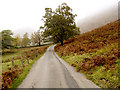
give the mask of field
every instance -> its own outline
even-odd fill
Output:
[[[81,72],[85,74],[87,77],[87,78],[91,80],[99,86],[103,88],[120,88],[120,60],[118,57],[118,23],[120,20],[117,20],[117,21],[110,23],[104,26],[91,31],[69,39],[68,41],[64,41],[64,45],[62,47],[59,43],[55,48],[55,50],[62,59],[63,57],[63,59],[74,67],[75,67],[77,72]]]
[[[45,46],[37,47],[24,48],[14,49],[9,50],[11,49],[9,49],[3,50],[2,61],[2,87],[3,89],[13,87],[13,88],[17,88],[17,87],[22,81],[28,73],[30,69],[36,60],[37,60],[41,57],[48,47],[48,45]]]

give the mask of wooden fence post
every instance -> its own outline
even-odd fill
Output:
[[[22,57],[21,55],[21,60],[22,66],[24,66],[23,59],[22,61]]]
[[[36,48],[36,58],[38,55],[38,50]]]
[[[35,56],[35,50],[33,48],[33,59]]]
[[[32,53],[33,50],[31,50],[31,58],[33,61],[33,53],[32,55],[33,51]]]
[[[34,52],[32,50],[32,61],[34,58]]]
[[[15,66],[14,63],[13,58],[11,59],[12,63],[13,68]]]
[[[36,53],[34,48],[33,53],[33,58],[37,57],[36,56]]]
[[[35,57],[37,57],[37,52],[35,48]]]
[[[28,64],[29,64],[28,55],[26,51],[26,55]]]
[[[33,60],[35,56],[35,50],[33,48]]]

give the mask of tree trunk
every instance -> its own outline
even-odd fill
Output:
[[[39,41],[39,47],[41,45]]]
[[[63,46],[63,41],[61,41],[61,46]]]

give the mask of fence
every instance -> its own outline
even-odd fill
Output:
[[[37,48],[32,49],[28,51],[26,51],[23,53],[21,53],[21,55],[17,57],[11,58],[10,62],[12,63],[12,68],[10,67],[8,71],[2,72],[2,77],[0,77],[0,78],[2,81],[2,83],[0,83],[0,87],[1,85],[0,89],[3,88],[1,89],[5,90],[10,87],[11,87],[12,83],[14,80],[14,79],[18,77],[18,75],[23,73],[24,72],[24,68],[20,68],[20,67],[24,67],[29,64],[32,62],[30,61],[33,61],[38,55],[43,53],[49,46],[47,46],[49,45]],[[20,64],[21,65],[18,65],[16,64]],[[16,62],[17,60],[17,63]]]
[[[38,49],[32,49],[29,51],[25,51],[25,52],[21,54],[22,55],[17,57],[17,58],[12,57],[14,58],[11,58],[12,67],[15,68],[17,67],[15,66],[19,66],[20,62],[21,63],[20,67],[17,68],[23,67],[27,64],[30,64],[30,61],[35,60],[33,59],[39,55],[37,54],[41,54],[40,50]],[[18,63],[15,63],[16,59]],[[18,62],[18,60],[19,60],[19,61]]]

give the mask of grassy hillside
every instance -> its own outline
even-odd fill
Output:
[[[55,48],[55,51],[67,62],[73,66],[75,67],[78,72],[84,72],[87,77],[87,78],[91,80],[98,85],[103,88],[116,88],[120,87],[120,77],[119,79],[120,73],[119,74],[120,66],[120,59],[118,59],[118,23],[120,20],[117,20],[117,21],[110,23],[104,26],[91,31],[80,35],[70,39],[68,41],[64,41],[64,45],[62,46],[61,47],[59,43]]]

